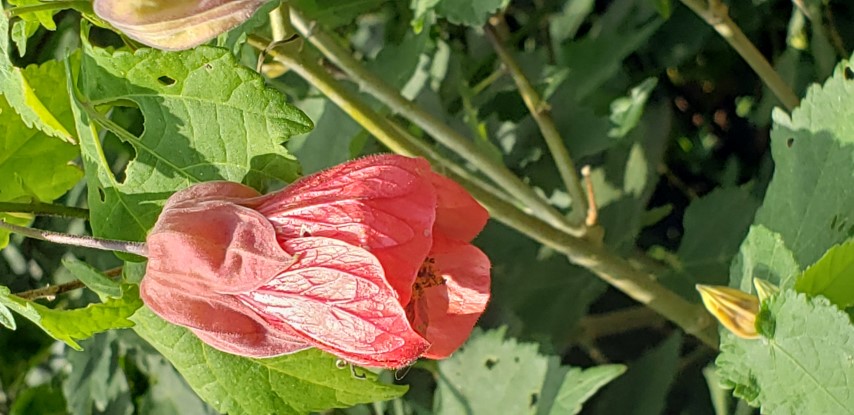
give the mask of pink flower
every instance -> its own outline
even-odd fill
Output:
[[[468,242],[482,229],[489,216],[458,184],[432,172],[426,160],[385,154],[356,160],[299,180],[281,191],[263,196],[243,185],[226,182],[202,183],[176,193],[168,201],[148,239],[149,264],[140,291],[147,306],[168,321],[190,328],[199,338],[217,349],[244,356],[268,357],[316,347],[354,363],[367,366],[404,367],[419,357],[446,358],[465,341],[489,300],[489,258]]]

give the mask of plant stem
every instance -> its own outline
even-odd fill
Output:
[[[268,49],[268,41],[255,35],[250,35],[248,39],[249,44],[259,50],[267,50],[267,54],[277,61],[287,66],[314,86],[352,118],[372,134],[387,147],[398,154],[425,157],[435,164],[443,167],[455,176],[460,177],[498,198],[509,199],[507,194],[480,180],[470,172],[440,154],[427,144],[411,135],[365,104],[351,91],[332,78],[327,71],[314,61],[297,54],[294,49]]]
[[[85,284],[79,280],[74,280],[69,282],[21,292],[13,294],[19,297],[30,301],[42,298],[50,298],[66,292],[85,287]],[[117,267],[103,272],[105,275],[112,278],[121,275],[122,267]]]
[[[588,209],[588,202],[573,161],[567,148],[550,114],[550,108],[548,103],[543,101],[528,79],[515,59],[506,48],[491,24],[487,24],[484,29],[489,40],[501,61],[511,75],[524,102],[538,126],[551,153],[564,185],[572,200],[571,223],[582,224]]]
[[[719,0],[679,0],[690,8],[710,25],[735,49],[790,112],[799,105],[799,99],[792,90],[753,44],[732,20],[729,15],[727,6]]]
[[[479,191],[478,187],[467,187],[478,200],[489,209],[491,217],[515,229],[536,241],[566,255],[570,261],[591,271],[608,283],[642,304],[657,312],[680,327],[686,332],[695,336],[708,346],[716,349],[718,345],[717,326],[712,318],[701,305],[690,302],[658,283],[652,275],[635,269],[629,262],[604,247],[564,233],[541,220],[526,215],[505,201]]]
[[[37,202],[27,203],[22,203],[0,202],[0,212],[9,213],[29,213],[41,216],[50,216],[85,219],[89,219],[89,213],[87,209],[67,206],[41,203]]]
[[[330,60],[340,68],[366,92],[393,110],[402,115],[426,131],[437,141],[469,161],[509,194],[516,198],[551,224],[571,234],[580,236],[584,230],[573,227],[562,214],[517,177],[505,166],[480,150],[473,141],[467,138],[402,96],[398,91],[370,72],[330,35],[304,19],[298,11],[291,8],[291,20],[295,28]]]
[[[465,186],[490,212],[492,217],[516,229],[527,236],[568,256],[571,261],[591,270],[613,286],[677,324],[687,332],[695,335],[712,348],[717,348],[717,334],[715,322],[700,305],[691,303],[657,283],[649,274],[636,270],[624,259],[610,252],[601,246],[568,234],[521,210],[499,192],[480,182],[462,168],[441,157],[427,145],[404,133],[361,101],[355,93],[339,84],[321,67],[314,61],[302,58],[289,48],[281,51],[275,49],[267,51],[271,57],[288,66],[325,95],[379,140],[394,151],[409,155],[423,155],[434,161],[439,160],[447,169],[448,176]],[[258,50],[266,50],[269,41],[256,36],[249,36],[248,43]]]
[[[128,253],[141,256],[147,256],[147,252],[145,243],[93,238],[95,237],[72,235],[49,231],[18,226],[7,223],[3,220],[0,220],[0,229],[4,229],[11,232],[20,234],[27,237],[67,245]]]
[[[50,2],[33,5],[23,6],[10,8],[4,11],[9,18],[15,17],[24,14],[33,13],[43,11],[49,11],[69,9],[84,10],[91,10],[91,1],[52,1]]]

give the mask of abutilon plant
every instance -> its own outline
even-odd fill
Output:
[[[148,256],[147,270],[139,288],[142,300],[152,311],[169,322],[189,328],[200,340],[222,351],[248,357],[271,357],[316,347],[351,363],[372,367],[395,368],[407,366],[420,357],[440,359],[450,356],[468,337],[490,298],[490,260],[470,242],[486,225],[488,214],[460,185],[433,172],[425,159],[381,154],[358,159],[306,177],[277,192],[264,195],[242,184],[222,181],[199,183],[171,195],[142,249],[124,249]]]

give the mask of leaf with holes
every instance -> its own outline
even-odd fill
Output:
[[[828,249],[854,235],[854,136],[850,133],[854,127],[854,84],[848,62],[842,62],[824,85],[811,87],[801,105],[789,116],[781,110],[775,111],[771,145],[775,171],[753,225],[732,268],[730,286],[751,291],[752,279],[758,277],[779,285],[783,290],[790,289],[800,270],[817,262]],[[809,300],[787,292],[768,306],[778,328],[767,342],[738,339],[724,334],[721,344],[722,352],[717,361],[721,376],[736,394],[768,413],[783,414],[818,413],[850,413],[852,407],[849,380],[853,378],[850,362],[827,363],[843,355],[852,342],[850,318],[817,298]]]
[[[309,131],[313,124],[302,112],[287,103],[282,94],[265,86],[259,75],[242,66],[224,49],[205,47],[178,53],[170,53],[141,48],[137,53],[112,52],[86,45],[81,70],[78,127],[90,191],[89,200],[93,233],[118,239],[141,241],[156,219],[166,198],[175,191],[195,183],[214,180],[240,181],[260,189],[272,181],[293,181],[299,173],[298,162],[283,149],[282,142],[292,135]],[[111,130],[134,147],[137,156],[126,167],[124,183],[119,182],[106,164],[103,150],[92,124]],[[145,119],[145,131],[137,137],[122,129],[94,108],[119,103],[137,105]]]
[[[625,368],[620,365],[609,365],[588,369],[582,372],[578,369],[560,365],[556,357],[539,355],[536,343],[519,343],[512,339],[505,339],[506,328],[485,332],[477,328],[467,344],[450,358],[439,363],[439,375],[434,407],[435,413],[510,414],[558,413],[573,413],[603,385],[619,375]]]

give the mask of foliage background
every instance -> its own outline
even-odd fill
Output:
[[[849,130],[851,100],[844,68],[793,118],[778,112],[772,145],[772,107],[781,105],[750,68],[714,30],[680,2],[640,0],[498,1],[415,0],[411,2],[296,0],[292,5],[340,36],[368,68],[536,186],[556,206],[567,209],[569,201],[535,123],[480,27],[495,10],[504,10],[499,26],[512,53],[549,105],[558,128],[577,165],[590,165],[607,245],[642,268],[653,271],[664,285],[696,302],[695,282],[749,288],[750,277],[758,273],[789,289],[785,279],[817,261],[830,246],[852,236],[851,191],[839,190],[852,183],[850,145],[816,149],[811,159],[786,158],[787,138],[800,141],[823,132],[834,137]],[[747,414],[755,411],[720,386],[723,382],[752,404],[763,402],[775,413],[791,413],[791,402],[774,398],[803,390],[762,390],[762,368],[776,364],[757,343],[744,345],[726,335],[719,367],[712,365],[717,353],[553,251],[494,221],[476,241],[493,261],[493,300],[470,343],[449,361],[417,364],[400,382],[385,372],[382,379],[410,386],[408,394],[385,403],[378,400],[395,394],[378,389],[372,403],[334,411],[345,413],[571,413],[587,398],[582,414]],[[27,320],[18,317],[16,331],[0,330],[0,413],[215,414],[156,348],[166,335],[143,316],[134,316],[138,329],[110,331],[79,342],[82,352],[54,341]],[[34,194],[61,204],[97,209],[98,193],[91,188],[105,186],[99,202],[122,195],[122,188],[166,195],[181,182],[171,171],[144,171],[149,164],[128,162],[146,157],[132,136],[175,136],[198,139],[179,122],[148,120],[162,107],[181,108],[183,96],[169,96],[169,85],[152,85],[156,98],[111,108],[109,119],[133,135],[129,138],[103,133],[104,163],[93,165],[78,125],[87,115],[82,106],[57,115],[52,138],[21,125],[8,103],[0,102],[4,137],[27,137],[24,155],[5,147],[0,163],[3,195]],[[756,0],[729,3],[729,13],[801,98],[812,83],[825,81],[854,45],[854,9],[845,1],[805,1],[812,22],[788,0]],[[283,149],[275,141],[257,141],[272,153],[293,154],[307,174],[356,156],[384,150],[370,134],[290,70],[267,81],[315,123],[312,131],[297,112],[264,113],[244,126],[254,138],[291,136]],[[80,277],[67,263],[75,258],[103,271],[123,264],[115,255],[13,237],[0,254],[0,284],[15,293]],[[28,20],[13,22],[10,55],[15,67],[62,74],[61,57],[70,49],[93,47],[80,42],[80,13],[64,10],[51,18],[57,29]],[[119,96],[97,95],[106,82],[126,82],[105,72],[133,63],[100,47],[121,45],[120,37],[95,27],[88,37],[98,50],[82,57],[80,90],[88,99],[110,101],[137,96],[133,90]],[[214,43],[227,48],[186,53],[179,60],[152,54],[152,67],[185,66],[188,70],[230,55],[247,66],[242,76],[250,79],[257,55],[238,35],[248,30],[270,31],[264,12]],[[51,172],[50,186],[35,188],[18,175],[27,169],[12,161],[37,157],[40,150],[90,170],[113,172],[118,182],[111,188],[74,168]],[[272,187],[295,178],[300,168],[294,162],[277,164],[273,181],[235,169],[224,177]],[[97,293],[79,289],[44,303],[53,308],[77,308],[100,300]],[[37,218],[32,226],[74,233],[92,232],[82,220]],[[827,304],[789,293],[767,306],[771,311],[802,303],[832,315]],[[139,239],[146,231],[119,221],[101,224],[113,237]],[[778,253],[776,263],[758,265],[749,261],[765,249]],[[840,172],[838,183],[804,180],[817,172]],[[571,396],[561,382],[585,384],[590,396]],[[152,223],[159,208],[142,204],[135,214]],[[74,147],[60,140],[66,134],[77,136],[85,154],[78,160]],[[284,100],[253,87],[252,91],[284,108]],[[806,234],[789,235],[790,224],[802,221]],[[850,331],[850,321],[833,320],[835,331]],[[214,150],[198,146],[200,160],[208,160]],[[791,251],[782,261],[774,237]],[[371,98],[359,93],[375,108],[395,117]],[[146,179],[155,173],[164,176],[153,188]],[[820,199],[829,192],[838,196],[834,205]],[[746,368],[742,355],[762,364]],[[833,205],[826,215],[811,208]],[[224,391],[208,391],[207,401]],[[424,132],[407,124],[414,135]],[[281,122],[260,123],[279,116]]]

